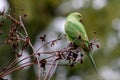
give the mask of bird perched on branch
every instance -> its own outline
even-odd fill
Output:
[[[73,12],[75,13],[71,13],[70,16],[69,14],[66,20],[65,27],[64,25],[66,35],[67,35],[68,40],[76,45],[80,48],[86,53],[92,64],[97,73],[98,73],[98,71],[94,60],[91,54],[91,52],[89,40],[84,26],[81,22],[82,22],[82,15],[80,13],[76,12]]]

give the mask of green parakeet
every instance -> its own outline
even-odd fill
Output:
[[[86,31],[82,23],[81,24],[82,20],[82,15],[80,13],[76,12],[75,12],[73,13],[72,13],[67,17],[65,25],[65,32],[67,36],[67,37],[70,41],[71,42],[75,43],[75,45],[76,45],[83,49],[83,50],[87,55],[89,58],[97,73],[98,73],[98,71],[94,60],[91,54],[91,51],[89,47],[90,45]]]

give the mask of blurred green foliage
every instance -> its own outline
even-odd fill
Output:
[[[73,0],[8,0],[10,7],[8,14],[9,13],[17,19],[21,13],[23,13],[27,14],[27,16],[24,20],[24,22],[30,36],[30,38],[33,44],[35,43],[36,36],[48,27],[50,23],[55,18],[60,16],[65,17],[70,13],[75,11],[80,12],[82,13],[84,20],[83,19],[83,24],[84,24],[90,39],[95,38],[92,36],[94,36],[93,32],[95,31],[97,32],[97,36],[100,41],[100,49],[97,50],[92,53],[95,55],[93,55],[97,65],[99,69],[100,69],[105,66],[110,66],[115,60],[119,59],[120,53],[119,55],[120,43],[120,38],[118,34],[120,30],[118,30],[114,29],[113,24],[114,19],[120,19],[120,4],[119,6],[120,0],[107,0],[107,2],[105,6],[103,8],[99,9],[98,10],[92,7],[92,4],[94,0],[88,0],[89,5],[86,4],[81,8],[69,10],[65,12],[61,10],[59,10],[59,7],[63,4],[69,2]],[[73,75],[77,75],[82,77],[82,80],[89,80],[87,79],[91,78],[91,80],[97,80],[92,76],[96,73],[95,72],[91,65],[89,60],[86,57],[83,64],[79,64],[72,68],[70,67],[66,69],[68,74],[66,74],[67,80]],[[21,74],[17,72],[13,74],[13,80],[35,80],[36,76],[35,77],[35,72],[32,66],[31,68],[26,71],[25,72],[27,74],[23,75],[22,74],[24,71],[21,71]],[[10,59],[11,55],[9,54],[10,52],[9,46],[5,45],[0,45],[0,68],[4,67],[5,65],[2,64],[6,63],[7,65],[7,61]],[[3,29],[3,38],[7,34],[9,27],[10,24],[9,21],[5,20],[5,23]],[[114,41],[112,41],[115,36],[116,42],[115,46],[111,48],[112,45],[114,45]],[[59,72],[58,73],[56,72],[53,80],[55,80],[55,78]],[[71,5],[72,4],[68,5],[71,6]],[[119,67],[118,71],[120,69]],[[23,78],[24,76],[25,78],[25,79]],[[75,4],[78,5],[80,4]],[[110,41],[111,38],[111,43]],[[80,0],[82,1],[84,0]]]

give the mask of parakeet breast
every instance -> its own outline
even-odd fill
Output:
[[[87,34],[84,27],[82,24],[74,19],[70,19],[66,21],[66,24],[65,24],[65,30],[67,37],[71,41],[73,41],[76,45],[78,45],[78,46],[82,46],[82,47],[88,47],[89,44],[89,40],[88,40]],[[83,44],[85,44],[83,45]],[[86,45],[84,46],[84,45]]]
[[[86,32],[84,26],[79,22],[74,20],[70,20],[66,22],[65,27],[65,31],[67,35],[73,39],[73,40],[79,36],[79,38],[80,36],[82,40],[87,41],[88,41],[87,33]]]

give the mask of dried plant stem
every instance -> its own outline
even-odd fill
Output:
[[[63,64],[57,64],[59,66],[71,66],[69,65],[65,64],[67,65]],[[51,65],[51,63],[47,63],[46,65]],[[55,65],[57,65],[56,64],[52,64]],[[57,62],[57,61],[56,60],[56,62]],[[58,60],[58,62],[59,62],[59,61]],[[56,67],[57,67],[58,66],[56,66]]]
[[[37,53],[38,53],[39,50],[45,46],[51,43],[51,42],[59,40],[60,39],[54,39],[56,40],[52,40],[46,43],[40,47],[34,52]]]
[[[42,45],[36,50],[30,40],[29,35],[26,29],[26,27],[23,22],[22,19],[25,15],[23,14],[19,16],[19,20],[16,19],[10,15],[3,15],[4,12],[0,13],[1,14],[0,17],[2,14],[4,18],[5,17],[10,20],[12,24],[11,23],[9,31],[8,36],[3,43],[8,43],[12,48],[12,53],[16,54],[14,55],[18,54],[16,59],[12,60],[12,62],[10,59],[10,63],[2,70],[1,69],[0,76],[0,80],[7,75],[11,73],[26,67],[31,66],[37,64],[37,74],[38,72],[37,77],[38,79],[36,80],[40,80],[41,78],[41,68],[46,68],[46,65],[50,66],[48,67],[46,72],[44,76],[44,80],[50,80],[55,72],[57,66],[73,66],[78,62],[82,61],[81,59],[82,55],[79,54],[77,49],[79,48],[73,44],[69,44],[69,45],[59,50],[55,50],[46,52],[40,52],[41,49],[48,45],[50,45],[52,48],[57,42],[58,41],[62,39],[61,34],[59,34],[57,38],[53,40],[51,40]],[[19,53],[19,49],[21,52],[20,53],[24,53],[23,52],[29,45],[32,50],[32,51],[30,55],[22,59],[18,59],[23,55],[19,55]],[[42,42],[46,41],[46,33],[44,36],[40,36],[39,38],[41,41]],[[63,64],[59,64],[60,59],[61,61],[63,60],[68,61],[68,65]],[[89,46],[91,47],[96,44],[95,43],[99,40],[96,40],[96,36],[95,35],[95,40],[90,43],[93,44]],[[48,55],[43,58],[41,58],[41,54]],[[19,31],[19,28],[23,30],[23,32]],[[26,62],[27,59],[31,59]]]
[[[4,71],[0,73],[1,76],[3,73],[8,72],[8,70],[14,69],[12,68],[15,66],[19,63],[31,57],[32,56],[34,55],[32,53],[30,56],[26,57],[19,61],[18,60],[18,59],[13,60]],[[57,55],[53,55],[45,58],[43,59],[48,59],[53,57]],[[54,50],[53,52],[55,53]],[[50,65],[52,64],[47,64]],[[37,64],[39,64],[38,62]],[[19,66],[20,66],[20,65],[19,64]]]
[[[22,16],[20,16],[19,19],[22,27],[27,37],[29,36],[25,27],[22,21]],[[39,56],[38,55],[34,56],[36,57],[38,65],[38,71],[39,69],[38,74],[38,80],[40,80],[40,67],[41,69],[39,61]],[[33,50],[35,50],[29,38],[29,42],[28,42],[31,47],[33,51],[33,54],[35,54],[35,51]]]
[[[21,66],[14,67],[7,71],[2,74],[0,74],[0,77],[3,77],[11,73],[12,72],[19,70],[28,66],[30,66],[34,64],[34,63],[29,63],[30,61],[22,64],[21,65]],[[28,62],[29,64],[27,64]],[[25,65],[24,66],[24,64],[25,64]]]
[[[56,64],[53,64],[54,68],[48,80],[50,80],[54,74],[57,67],[59,61],[58,60],[54,63]]]
[[[53,58],[52,65],[51,63],[50,67],[47,72],[45,76],[44,80],[48,80],[50,72],[51,72],[51,70],[55,63],[56,59],[56,58],[57,57]]]
[[[19,17],[21,27],[22,27],[26,35],[26,37],[30,37],[29,36],[25,27],[22,21],[22,16]],[[29,38],[29,42],[28,42],[31,47],[33,51],[34,54],[34,48]]]
[[[57,51],[45,52],[40,52],[40,54],[47,54],[52,55],[57,53],[55,52],[60,52],[60,50],[57,50]]]
[[[3,15],[6,17],[10,19],[16,23],[20,24],[19,23],[19,21],[14,18],[10,15]]]
[[[10,67],[12,67],[25,60],[31,57],[32,56],[34,55],[29,55],[31,56],[26,57],[19,61],[18,62],[16,58],[13,62],[10,62],[12,63],[8,65],[8,69]]]
[[[22,27],[27,37],[28,37],[28,34],[26,29],[22,21],[22,16],[20,14],[19,21],[20,19],[20,24]]]
[[[23,34],[18,31],[17,32],[22,38],[26,38],[25,37]]]

